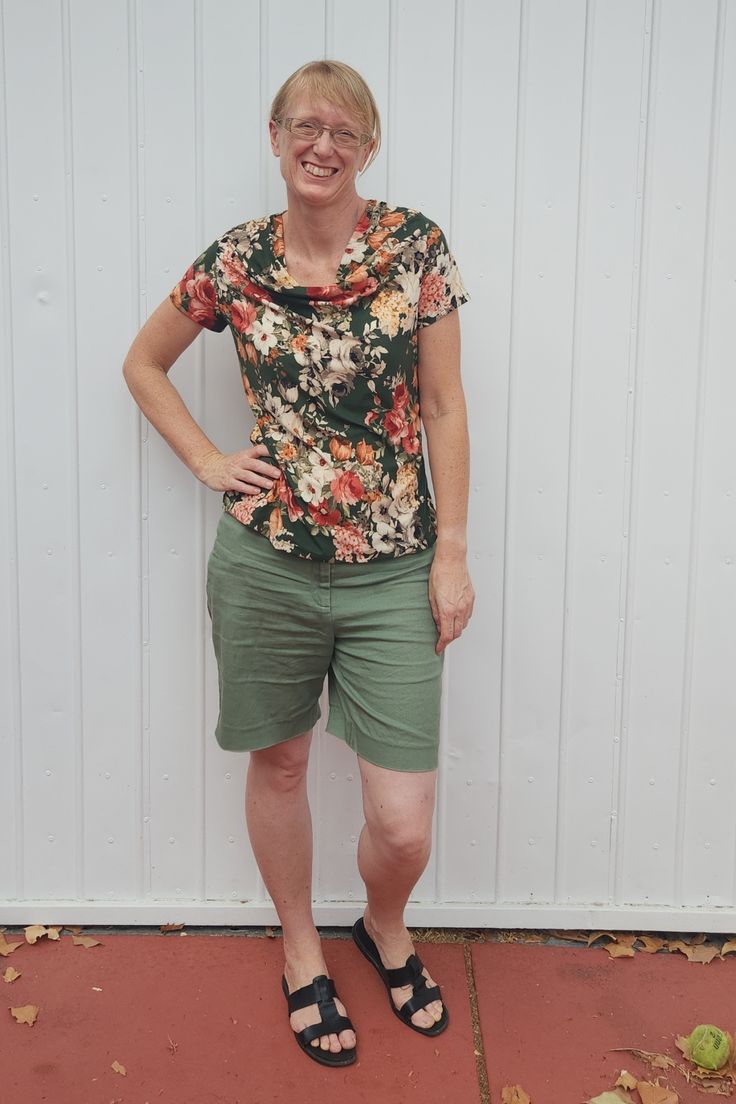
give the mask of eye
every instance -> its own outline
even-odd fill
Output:
[[[337,142],[348,144],[355,144],[359,142],[359,136],[355,133],[348,129],[341,128],[334,132],[334,136]]]
[[[292,131],[299,136],[306,138],[311,138],[316,136],[320,129],[318,125],[313,122],[304,120],[296,121],[292,124]]]

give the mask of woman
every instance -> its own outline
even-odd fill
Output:
[[[274,98],[269,125],[271,148],[279,160],[289,202],[284,213],[239,224],[205,250],[144,325],[127,355],[123,374],[139,407],[199,480],[224,494],[224,510],[208,566],[207,594],[220,682],[220,714],[215,737],[222,748],[251,752],[246,783],[246,820],[255,857],[282,924],[285,960],[282,984],[298,1045],[325,1065],[346,1066],[356,1059],[356,1035],[328,972],[311,909],[312,829],[306,789],[307,761],[325,673],[329,680],[329,731],[357,751],[365,822],[358,846],[358,866],[367,888],[367,908],[353,928],[353,939],[384,980],[392,1009],[414,1031],[435,1036],[449,1021],[439,990],[416,954],[403,918],[406,903],[429,858],[436,778],[441,673],[444,648],[462,632],[472,613],[473,591],[466,565],[468,449],[456,307],[468,298],[441,230],[420,213],[358,196],[355,178],[377,154],[381,128],[375,101],[361,76],[343,63],[325,61],[306,64],[288,79]],[[166,373],[204,327],[220,332],[227,324],[233,334],[246,394],[256,418],[251,448],[223,455],[194,422]],[[430,497],[422,456],[419,393],[437,504]]]

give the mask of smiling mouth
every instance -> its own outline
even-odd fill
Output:
[[[312,163],[304,161],[305,162],[301,162],[302,166],[309,175],[321,178],[329,177],[333,175],[338,171],[337,168],[317,166]]]

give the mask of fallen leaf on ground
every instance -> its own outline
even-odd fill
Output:
[[[12,943],[7,942],[4,935],[0,934],[0,956],[6,957],[12,953],[19,947],[23,945],[25,941],[12,942]]]
[[[170,923],[160,925],[160,932],[179,931],[184,928],[184,923]]]
[[[556,938],[564,939],[575,942],[589,943],[589,934],[579,930],[567,930],[553,929],[548,933],[551,937]]]
[[[7,967],[2,976],[5,982],[10,983],[22,975],[12,967]]]
[[[39,1010],[37,1006],[31,1005],[26,1005],[9,1009],[11,1013],[18,1023],[24,1023],[31,1026],[35,1023]]]
[[[606,931],[596,931],[589,934],[587,941],[588,946],[590,946],[599,939],[605,936],[614,941],[616,940],[616,936],[614,933]]]
[[[625,1070],[622,1070],[618,1078],[615,1083],[615,1087],[621,1087],[627,1089],[635,1089],[637,1085],[637,1078]]]
[[[679,1104],[680,1099],[678,1095],[675,1091],[652,1082],[641,1081],[636,1085],[643,1104]]]
[[[708,946],[701,944],[692,945],[680,940],[668,941],[668,950],[682,953],[692,962],[697,962],[705,964],[710,963],[714,958],[719,956],[721,952],[714,946]]]
[[[637,940],[644,945],[640,948],[644,953],[655,953],[659,950],[663,949],[666,945],[666,940],[662,938],[645,935],[639,935]]]
[[[610,958],[633,957],[635,954],[634,948],[629,944],[622,944],[617,942],[607,944],[603,949],[608,952]]]
[[[724,956],[730,953],[736,952],[736,939],[732,940],[727,940],[723,945],[721,949],[721,955]]]
[[[521,1086],[516,1085],[512,1086],[506,1086],[501,1089],[501,1104],[531,1104],[531,1099]]]
[[[43,925],[28,925],[24,930],[26,942],[30,944],[35,944],[37,940],[45,936],[54,939],[59,939],[59,928],[48,929]]]
[[[127,1072],[125,1067],[117,1061],[115,1061],[111,1064],[111,1068],[116,1072],[124,1076],[127,1076]]]
[[[83,936],[73,935],[72,940],[74,945],[80,945],[86,948],[90,948],[98,945],[102,945],[100,941],[88,936]]]

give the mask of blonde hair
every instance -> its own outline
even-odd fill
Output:
[[[381,142],[381,128],[379,112],[373,96],[364,78],[353,68],[342,62],[331,60],[320,60],[307,63],[291,74],[278,90],[271,106],[270,119],[283,118],[290,99],[304,93],[338,104],[351,112],[372,137],[373,145],[370,155],[362,171],[368,168],[378,154]]]

